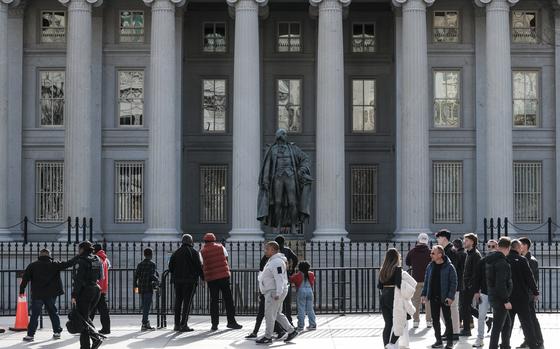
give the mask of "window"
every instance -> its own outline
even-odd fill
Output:
[[[208,165],[200,167],[200,179],[201,183],[200,188],[201,192],[200,209],[200,223],[227,223],[227,181],[228,169],[227,165]]]
[[[226,127],[227,97],[226,90],[226,80],[203,80],[203,114],[204,132],[226,132]]]
[[[513,71],[513,122],[514,126],[523,127],[523,126],[536,127],[538,120],[538,105],[539,99],[537,85],[538,77],[538,73],[534,71]]]
[[[277,105],[278,127],[284,129],[290,133],[297,133],[302,131],[302,107],[301,100],[302,102],[301,89],[302,81],[298,79],[279,79],[277,82]]]
[[[355,165],[351,167],[351,223],[377,223],[378,217],[378,207],[377,203],[378,187],[377,179],[378,169],[376,165]]]
[[[140,70],[132,70],[130,71],[119,71],[118,74],[119,96],[119,126],[125,127],[130,126],[143,126],[144,102],[144,71]]]
[[[434,127],[460,127],[460,71],[434,71]]]
[[[144,13],[143,11],[120,11],[120,42],[125,43],[143,43],[145,40]]]
[[[433,24],[433,42],[438,43],[455,43],[459,42],[459,28],[458,11],[434,11]]]
[[[537,43],[537,13],[534,11],[512,11],[512,41],[515,43]]]
[[[221,53],[226,52],[227,48],[226,33],[226,24],[218,22],[216,23],[204,23],[203,28],[203,51],[206,52]]]
[[[278,41],[277,45],[279,52],[301,52],[301,27],[300,23],[296,22],[280,22],[278,26]]]
[[[352,128],[353,132],[375,132],[376,128],[375,118],[376,108],[376,97],[375,99],[376,84],[375,80],[360,80],[352,80]]]
[[[375,52],[376,39],[375,34],[375,25],[372,23],[357,23],[352,25],[352,52],[357,53],[370,53]]]
[[[115,223],[143,223],[144,219],[144,161],[116,161],[115,166]]]
[[[64,167],[63,161],[38,161],[36,164],[36,185],[35,189],[36,209],[36,222],[60,222],[65,220],[63,207],[64,209],[63,201],[64,185],[63,181]]]
[[[41,11],[41,37],[40,41],[43,43],[64,43],[66,40],[66,28],[65,11]]]
[[[45,127],[52,126],[63,126],[64,98],[65,71],[40,71],[40,110],[41,114],[40,119],[40,125]]]
[[[437,161],[433,163],[433,224],[463,223],[463,166],[462,162],[443,162]]]
[[[538,162],[514,162],[514,215],[515,223],[541,223],[542,219],[542,163]]]

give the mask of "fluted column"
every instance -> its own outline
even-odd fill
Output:
[[[259,6],[266,6],[267,0],[227,0],[228,4],[234,8],[235,18],[234,75],[233,108],[233,157],[232,188],[232,227],[229,240],[237,241],[242,240],[263,240],[263,234],[259,222],[256,218],[257,211],[258,179],[261,155],[260,80],[259,29]]]
[[[401,195],[398,208],[400,219],[400,223],[394,239],[401,240],[415,239],[420,232],[429,233],[430,229],[429,140],[429,113],[427,41],[426,20],[426,7],[434,2],[434,0],[393,0],[393,4],[402,8],[402,67],[401,116],[398,132],[400,162],[400,170],[398,183]]]
[[[560,0],[557,0],[556,6],[554,6],[554,21],[555,33],[554,37],[555,43],[555,127],[555,143],[556,145],[555,154],[556,168],[555,166],[556,174],[556,217],[553,217],[553,221],[559,222],[560,218]],[[555,238],[557,238],[560,232],[557,227],[555,230]]]
[[[176,7],[184,5],[185,0],[143,0],[146,4],[151,6],[152,15],[150,68],[149,77],[149,148],[148,175],[147,179],[148,187],[148,229],[145,233],[144,240],[172,240],[178,237],[177,215],[179,214],[178,185],[177,140],[175,129],[176,125],[176,106],[178,102],[176,96],[176,80],[175,13]]]
[[[486,7],[486,116],[485,120],[486,138],[486,217],[508,217],[513,220],[513,175],[512,144],[512,82],[510,37],[510,7],[520,0],[476,0],[477,5]]]
[[[343,7],[350,4],[351,0],[310,0],[310,5],[318,7],[317,89],[316,165],[316,227],[313,240],[338,240],[347,236],[345,224],[345,154],[344,66],[343,39]]]
[[[101,145],[100,140],[93,137],[95,128],[101,126],[93,121],[91,100],[92,84],[92,6],[98,6],[102,4],[102,0],[60,0],[58,1],[67,6],[68,22],[65,86],[65,98],[64,121],[65,132],[64,165],[64,204],[66,215],[73,217],[96,217],[96,211],[93,205],[93,198],[95,194],[93,188],[95,173],[98,169],[94,168],[92,159],[101,155],[100,149]]]

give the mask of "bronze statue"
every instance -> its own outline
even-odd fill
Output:
[[[276,142],[267,148],[265,154],[259,177],[258,213],[256,218],[266,225],[276,228],[290,227],[292,232],[296,232],[295,227],[308,219],[310,214],[311,186],[312,180],[310,168],[311,166],[309,158],[299,147],[292,143],[287,142],[287,132],[283,129],[278,129],[276,133]]]

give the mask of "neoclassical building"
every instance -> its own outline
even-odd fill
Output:
[[[199,234],[210,230],[232,240],[257,240],[272,232],[256,220],[257,179],[265,145],[273,143],[275,130],[280,127],[312,158],[315,181],[311,220],[303,226],[304,237],[322,240],[349,238],[353,240],[414,239],[417,234],[446,227],[456,232],[481,232],[484,217],[507,217],[517,228],[530,229],[559,216],[560,178],[560,28],[560,0],[164,0],[0,0],[0,229],[0,240],[21,239],[20,227],[8,228],[26,217],[43,230],[30,225],[31,239],[42,240],[62,238],[66,217],[93,217],[95,232],[110,240],[165,240],[177,237],[181,231]]]

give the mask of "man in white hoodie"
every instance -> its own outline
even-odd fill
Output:
[[[266,327],[265,336],[256,341],[257,344],[271,344],[275,321],[289,334],[284,341],[289,342],[299,334],[290,323],[282,312],[282,304],[288,292],[287,261],[286,257],[281,253],[279,253],[279,246],[277,242],[272,241],[265,244],[265,254],[269,259],[263,270],[258,276],[260,292],[265,296],[265,317]]]

